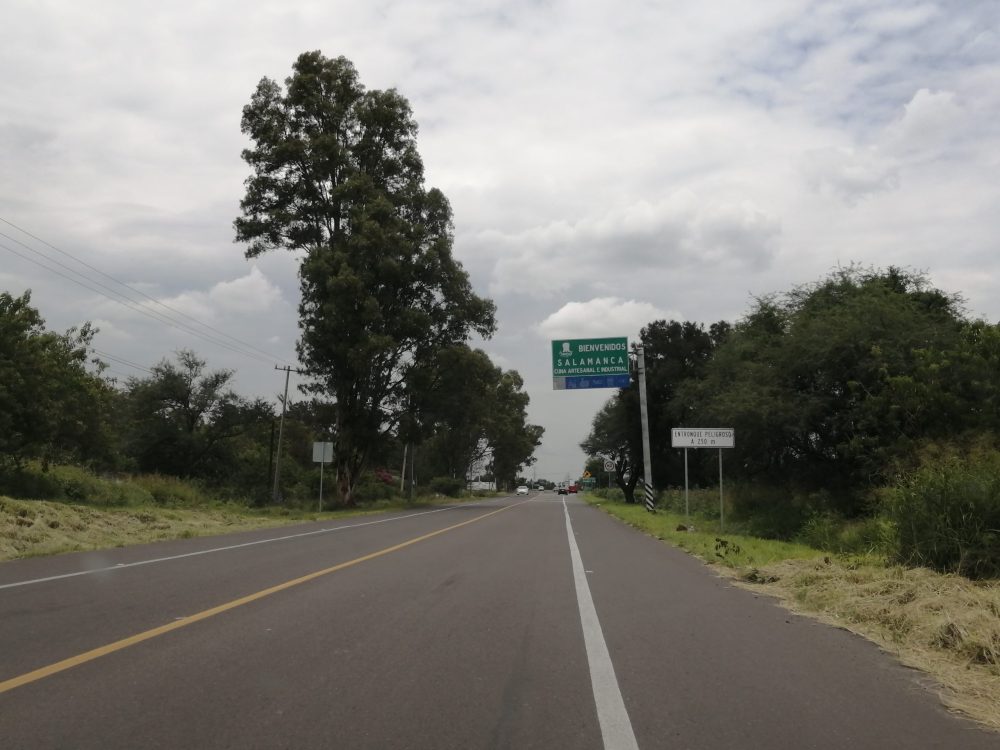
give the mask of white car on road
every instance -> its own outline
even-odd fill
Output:
[[[529,495],[529,489],[526,485],[522,485],[517,487],[516,492],[517,495]]]

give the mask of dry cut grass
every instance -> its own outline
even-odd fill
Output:
[[[864,636],[908,666],[927,672],[939,683],[941,700],[949,707],[959,711],[995,730],[1000,730],[1000,581],[977,582],[920,568],[916,569],[856,563],[828,558],[824,560],[787,560],[755,569],[733,572],[744,585],[779,598],[791,609]]]
[[[419,497],[415,503],[382,501],[363,508],[337,509],[320,513],[287,508],[251,509],[241,505],[202,507],[160,507],[153,504],[125,507],[99,507],[38,500],[17,500],[0,495],[0,561],[20,558],[108,548],[171,539],[205,536],[319,520],[325,520],[461,502],[472,502],[481,498]]]
[[[234,510],[214,509],[104,508],[34,500],[24,501],[0,497],[0,560],[105,548],[177,538],[200,536],[286,524],[300,519],[256,516]]]

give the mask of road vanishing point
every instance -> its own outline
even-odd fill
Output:
[[[50,748],[109,750],[249,748],[415,750],[531,749],[606,750],[795,749],[1000,748],[1000,737],[946,711],[928,682],[857,636],[789,613],[767,598],[733,586],[700,562],[611,518],[577,499],[538,493],[445,507],[12,562],[0,564],[0,746],[7,750]]]

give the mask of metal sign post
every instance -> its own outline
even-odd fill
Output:
[[[648,512],[654,512],[653,495],[653,490],[651,478],[651,457],[649,439],[645,369],[643,346],[638,346],[637,351],[640,400],[642,437],[644,465],[644,477],[645,506]]]
[[[720,501],[720,532],[724,531],[724,513],[723,490],[722,459],[722,450],[720,447],[719,452],[719,479]]]
[[[685,489],[685,520],[689,525],[689,496],[688,463],[688,448],[684,447],[684,467]]]
[[[688,448],[717,448],[719,452],[720,527],[720,534],[724,529],[724,505],[722,463],[722,448],[734,448],[735,434],[732,428],[672,428],[672,448],[684,448],[685,482],[685,504],[686,518],[689,512],[688,501],[689,488],[687,456]]]
[[[313,442],[313,462],[320,463],[320,476],[319,499],[318,511],[322,512],[323,504],[323,493],[324,467],[326,463],[332,462],[333,454],[333,442]]]

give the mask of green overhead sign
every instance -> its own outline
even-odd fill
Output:
[[[559,390],[565,389],[625,387],[629,386],[629,357],[627,336],[612,338],[574,339],[552,340],[552,364],[553,388]]]

